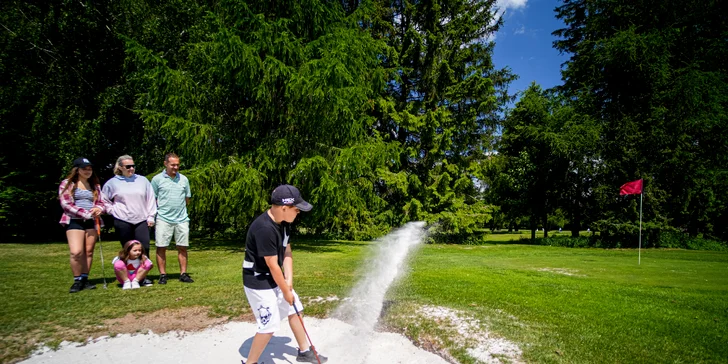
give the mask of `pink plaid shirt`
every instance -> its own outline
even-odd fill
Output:
[[[61,225],[65,225],[69,224],[71,219],[82,219],[86,220],[94,218],[90,210],[84,209],[75,205],[74,199],[72,193],[73,188],[69,188],[64,194],[64,190],[69,181],[67,180],[63,180],[60,185],[58,191],[61,206],[64,212],[59,222]],[[102,211],[102,213],[106,211],[102,196],[101,195],[101,189],[100,185],[96,185],[95,187],[98,197],[94,203],[94,207],[99,207]],[[99,220],[102,227],[104,226],[102,218]]]

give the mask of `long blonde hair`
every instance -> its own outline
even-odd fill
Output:
[[[132,156],[127,155],[123,155],[118,158],[115,166],[113,171],[115,175],[122,175],[123,173],[122,169],[123,167],[122,162],[125,160],[133,160]]]

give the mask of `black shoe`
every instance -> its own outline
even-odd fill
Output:
[[[152,286],[154,282],[147,278],[145,278],[141,283],[140,281],[140,286]]]
[[[92,284],[88,282],[88,278],[86,277],[81,279],[81,281],[83,285],[83,289],[88,290],[96,289],[97,288],[95,284]]]
[[[181,273],[179,279],[181,282],[188,283],[192,283],[195,281],[186,273]]]
[[[85,288],[84,287],[83,282],[80,280],[75,280],[73,284],[70,288],[69,293],[76,293],[80,291]]]
[[[318,363],[316,356],[311,348],[309,348],[309,350],[303,353],[299,350],[297,356],[296,361],[299,362]],[[322,364],[328,361],[328,358],[318,353],[318,358]]]
[[[167,279],[166,274],[161,274],[158,281],[158,284],[167,284]]]

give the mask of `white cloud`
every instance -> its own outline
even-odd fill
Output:
[[[514,30],[514,34],[518,35],[521,34],[525,34],[526,30],[524,25],[521,25],[520,27]]]
[[[507,9],[517,9],[524,8],[526,5],[528,0],[498,0],[495,5],[501,9],[501,11],[505,11]]]
[[[491,26],[496,24],[506,12],[508,10],[524,9],[527,5],[528,0],[497,0],[495,5],[492,10],[494,15],[492,21]],[[487,42],[496,40],[496,33],[490,34],[479,41],[485,41]],[[521,34],[525,33],[525,27],[522,33],[514,33],[517,34]]]

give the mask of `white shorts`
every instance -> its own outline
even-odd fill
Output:
[[[186,222],[174,224],[168,223],[160,219],[157,219],[155,225],[155,239],[156,237],[155,245],[156,247],[165,248],[169,246],[173,236],[177,246],[189,247],[189,222]]]
[[[284,298],[282,291],[279,287],[271,289],[257,290],[244,287],[246,296],[256,319],[258,327],[258,333],[273,333],[280,328],[280,321],[284,318],[296,314],[294,307],[287,303]],[[303,308],[302,304],[298,296],[293,290],[294,299],[294,303],[299,312],[302,312]]]

